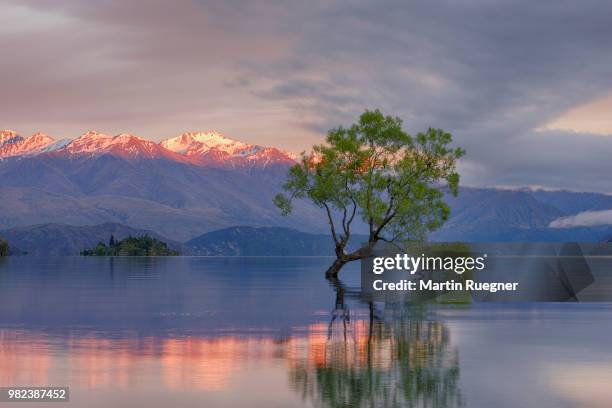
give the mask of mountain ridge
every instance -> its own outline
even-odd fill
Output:
[[[27,157],[48,154],[67,157],[112,155],[128,159],[162,159],[204,166],[226,166],[230,167],[251,166],[265,167],[272,164],[280,164],[289,165],[295,163],[296,155],[276,148],[250,144],[235,140],[215,131],[207,131],[185,132],[175,137],[165,139],[157,143],[136,135],[124,133],[110,135],[93,130],[87,131],[76,138],[57,140],[46,134],[38,132],[26,138],[11,130],[0,131],[0,159]]]

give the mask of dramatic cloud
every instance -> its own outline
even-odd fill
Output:
[[[558,218],[550,223],[550,227],[555,228],[567,228],[584,226],[585,227],[605,225],[612,225],[612,210],[606,210],[602,211],[588,211],[582,212],[573,216]]]
[[[351,123],[363,109],[377,107],[403,118],[412,133],[430,126],[447,128],[469,153],[461,164],[464,182],[473,185],[527,185],[612,192],[612,136],[585,132],[607,133],[604,125],[584,126],[602,106],[588,107],[612,93],[612,3],[602,0],[539,2],[515,1],[355,1],[275,2],[223,1],[119,1],[19,0],[0,5],[0,44],[3,53],[0,125],[31,133],[41,129],[60,136],[73,136],[92,126],[108,132],[126,131],[157,139],[190,129],[216,128],[238,138],[299,151],[318,141],[329,127]]]

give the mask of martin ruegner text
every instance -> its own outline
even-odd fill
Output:
[[[516,291],[518,286],[518,282],[477,282],[469,279],[464,282],[457,282],[453,280],[445,281],[422,280],[416,281],[406,280],[402,280],[395,282],[385,282],[382,280],[375,280],[373,283],[373,289],[377,291],[416,291],[420,290],[447,291],[459,291],[463,290],[476,291],[485,291],[493,293],[500,291]]]

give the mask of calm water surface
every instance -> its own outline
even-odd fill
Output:
[[[47,258],[17,257],[0,260],[0,386],[51,385],[71,387],[71,406],[96,407],[192,407],[382,407],[609,407],[612,395],[612,304],[477,304],[466,306],[416,306],[370,303],[359,294],[359,264],[343,270],[342,282],[330,283],[322,277],[329,258]]]

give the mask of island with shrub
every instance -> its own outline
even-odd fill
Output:
[[[81,250],[81,255],[86,256],[175,256],[179,255],[179,251],[169,248],[167,244],[147,235],[138,237],[128,237],[122,240],[115,240],[114,236],[111,236],[108,245],[100,242],[93,248]]]
[[[8,246],[8,243],[0,237],[0,257],[9,255],[8,254],[9,248]]]

